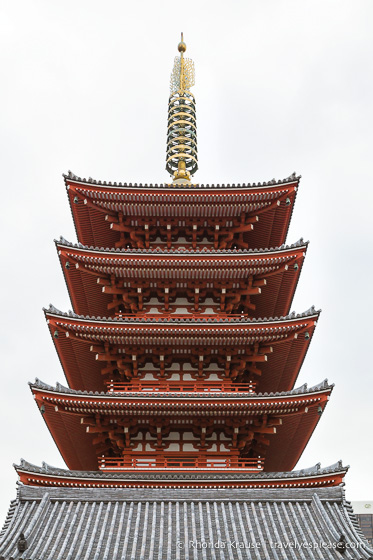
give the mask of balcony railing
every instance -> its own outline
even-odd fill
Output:
[[[104,457],[100,458],[99,463],[99,469],[102,471],[125,471],[129,470],[148,471],[164,470],[171,471],[178,471],[183,470],[194,471],[237,470],[241,472],[259,472],[263,470],[264,464],[264,460],[260,458],[241,458],[235,457],[230,454],[223,454],[199,455],[187,453],[182,453],[158,455],[131,454],[122,458]]]
[[[109,382],[107,385],[108,392],[113,393],[144,392],[198,392],[235,393],[239,392],[254,393],[256,384],[251,382],[243,384],[233,384],[228,382],[216,381],[169,381],[161,383],[147,380],[128,383],[120,382]]]
[[[176,314],[164,312],[160,313],[154,313],[138,312],[135,314],[118,312],[114,314],[115,318],[120,319],[125,319],[130,318],[134,319],[141,318],[152,319],[152,321],[159,322],[163,322],[166,320],[175,320],[184,319],[201,321],[201,320],[209,320],[213,322],[234,322],[240,319],[246,320],[248,318],[248,314],[232,314],[218,311],[218,312],[213,314],[199,313]]]

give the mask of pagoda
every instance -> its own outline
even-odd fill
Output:
[[[372,552],[359,533],[342,489],[347,467],[338,464],[293,471],[324,410],[333,388],[326,380],[311,388],[295,385],[320,315],[313,307],[299,314],[289,312],[308,247],[303,240],[286,246],[286,237],[301,177],[293,175],[281,181],[236,185],[200,185],[191,179],[198,168],[196,102],[190,88],[194,85],[194,64],[184,56],[186,46],[182,38],[172,72],[168,113],[166,169],[173,178],[166,184],[121,184],[82,179],[70,172],[64,178],[78,241],[75,245],[62,238],[55,244],[74,311],[65,313],[52,306],[45,310],[47,324],[66,379],[65,385],[50,386],[37,379],[29,388],[68,469],[33,465],[23,460],[15,466],[19,476],[18,497],[11,505],[0,539],[0,559],[48,560],[230,558],[324,558],[316,548],[304,550],[305,541],[330,543],[327,558],[369,558]],[[278,550],[287,542],[292,554]]]

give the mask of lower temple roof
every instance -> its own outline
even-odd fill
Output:
[[[152,559],[167,560],[193,560],[201,558],[206,560],[281,559],[335,559],[346,558],[355,560],[372,558],[373,552],[359,531],[349,503],[345,501],[343,489],[339,487],[312,489],[208,490],[204,489],[172,490],[138,489],[78,489],[29,487],[20,485],[16,501],[12,503],[0,539],[0,560],[22,559],[27,560],[144,560]]]

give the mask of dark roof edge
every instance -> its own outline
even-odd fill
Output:
[[[255,400],[256,398],[269,397],[283,397],[296,396],[304,394],[309,394],[322,391],[329,390],[331,391],[334,387],[334,384],[329,384],[327,379],[324,380],[315,386],[308,388],[306,383],[299,387],[288,391],[281,392],[261,393],[252,394],[251,395],[243,397],[248,400]],[[57,382],[55,387],[43,382],[37,378],[35,378],[35,383],[29,382],[29,387],[57,393],[61,393],[79,395],[118,398],[124,394],[118,395],[112,393],[75,390],[64,386]],[[194,397],[199,398],[201,397],[201,393],[196,393],[183,393],[183,397],[188,398]],[[129,398],[132,396],[149,396],[149,393],[144,392],[138,393],[132,392],[125,396]],[[214,392],[213,394],[203,393],[203,398],[219,398],[219,394]],[[239,395],[234,394],[232,398],[242,398],[242,395],[238,394]],[[156,393],[155,398],[161,398],[160,394]],[[226,393],[222,393],[222,398],[226,399]],[[171,392],[167,392],[168,397],[174,394]],[[175,394],[180,398],[180,391]],[[150,396],[155,396],[152,392]]]
[[[53,240],[57,246],[70,247],[76,249],[83,250],[96,251],[127,255],[128,254],[152,256],[155,255],[164,255],[168,256],[175,255],[194,255],[198,256],[211,254],[215,256],[226,255],[243,256],[249,254],[259,254],[270,252],[286,251],[302,247],[307,248],[309,241],[305,241],[301,238],[291,245],[284,244],[278,247],[263,248],[255,249],[212,249],[204,248],[199,251],[191,249],[180,248],[168,249],[163,249],[159,248],[153,249],[137,249],[115,248],[109,248],[89,246],[79,243],[71,243],[61,235],[59,240]]]
[[[141,478],[145,475],[138,474],[126,473],[109,473],[97,471],[75,471],[52,466],[44,462],[41,467],[25,460],[21,459],[19,465],[15,464],[13,465],[15,469],[40,474],[62,476],[72,478],[88,478],[101,480],[110,479],[121,479],[125,480],[131,477]],[[341,459],[337,462],[327,467],[321,467],[320,463],[308,468],[284,472],[267,472],[239,475],[240,478],[268,481],[273,479],[275,480],[285,478],[287,479],[320,476],[336,473],[342,473],[346,474],[349,470],[349,466],[343,466]],[[159,477],[164,478],[178,479],[181,476],[177,474],[160,474]],[[198,477],[196,474],[187,475],[183,474],[183,480],[188,478],[193,479]],[[200,475],[199,478],[209,478],[205,473]],[[238,475],[226,475],[224,477],[233,478]],[[154,479],[154,473],[150,476]],[[222,479],[222,474],[218,476]]]
[[[316,310],[315,306],[312,306],[307,310],[301,313],[292,312],[286,316],[266,318],[250,318],[242,317],[231,319],[228,317],[222,320],[214,317],[204,318],[202,314],[199,318],[192,317],[164,317],[160,314],[159,319],[154,317],[148,317],[126,316],[126,318],[106,317],[100,317],[84,315],[78,315],[71,310],[64,312],[49,303],[49,308],[42,308],[46,315],[48,313],[62,317],[71,318],[82,320],[95,321],[105,321],[115,323],[153,323],[158,325],[165,324],[196,323],[207,324],[205,323],[226,324],[235,324],[239,323],[248,324],[273,323],[272,322],[296,320],[313,316],[320,315],[322,309]]]
[[[103,181],[97,181],[90,177],[87,179],[78,176],[69,170],[67,174],[62,174],[66,183],[70,180],[76,182],[83,183],[88,185],[97,186],[121,188],[131,187],[142,188],[172,188],[176,190],[181,188],[183,189],[187,188],[192,190],[196,188],[210,189],[239,188],[253,188],[273,186],[296,182],[299,183],[302,175],[296,175],[296,171],[282,180],[273,179],[269,181],[260,182],[256,183],[232,184],[223,185],[219,184],[214,185],[194,183],[179,185],[175,183],[168,183],[152,184],[111,182]]]

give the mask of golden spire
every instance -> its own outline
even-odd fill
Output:
[[[186,50],[186,45],[183,40],[183,33],[181,33],[181,40],[178,45],[179,57],[175,57],[174,65],[170,82],[170,92],[168,116],[167,153],[166,169],[174,177],[174,181],[183,182],[190,182],[190,176],[194,174],[198,168],[196,125],[195,98],[189,89],[195,84],[194,62],[190,59],[184,58],[184,54]]]

